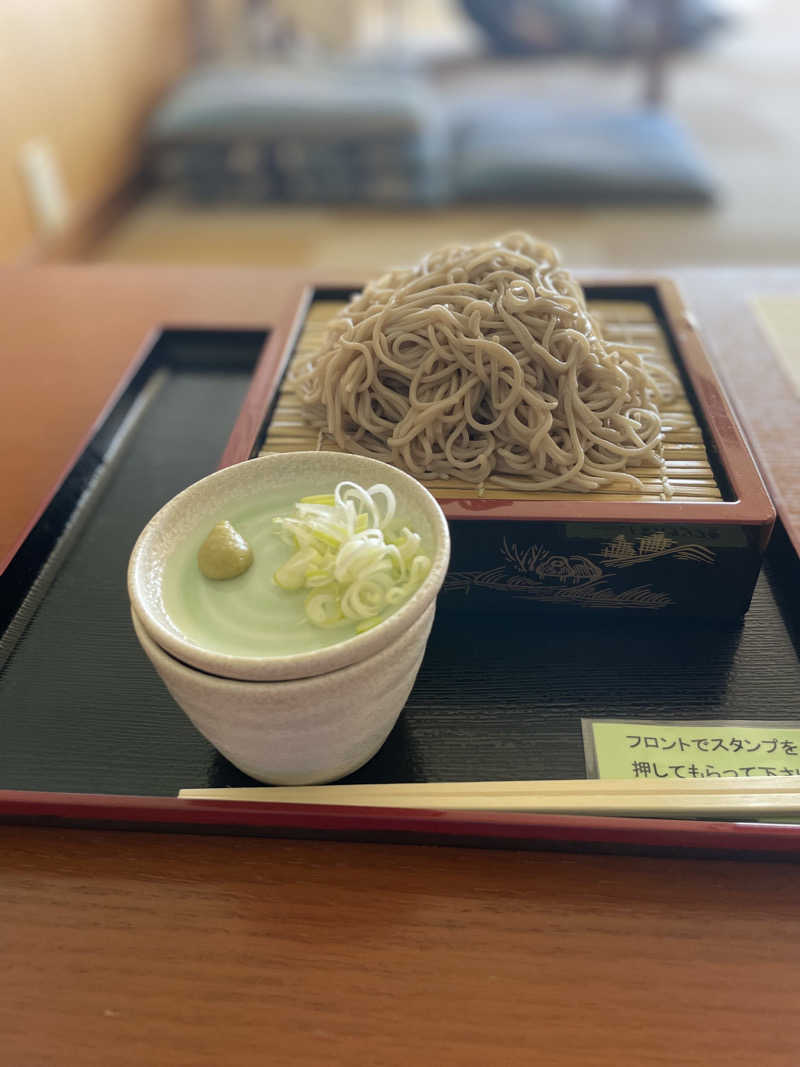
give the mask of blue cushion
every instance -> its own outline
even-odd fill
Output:
[[[193,199],[288,199],[304,201],[436,202],[445,197],[450,138],[438,100],[418,79],[332,67],[312,70],[255,68],[210,69],[190,76],[174,90],[152,116],[146,139],[158,173],[175,181]]]
[[[451,176],[454,197],[467,200],[558,201],[581,202],[593,201],[672,200],[707,202],[712,196],[714,184],[681,128],[665,114],[653,110],[627,113],[585,110],[564,112],[535,105],[521,105],[508,114],[496,107],[491,114],[463,118],[456,134]]]
[[[348,68],[276,69],[243,67],[210,69],[190,76],[173,91],[153,116],[148,129],[150,156],[159,177],[174,182],[187,198],[211,202],[289,200],[304,202],[437,203],[447,200],[542,202],[709,201],[713,191],[712,181],[681,128],[662,112],[563,111],[541,103],[489,97],[450,100],[428,89],[420,78]]]

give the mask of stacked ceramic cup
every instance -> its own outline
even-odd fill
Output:
[[[304,452],[263,457],[221,470],[186,489],[166,504],[145,527],[133,550],[127,574],[133,624],[142,647],[169,691],[197,729],[238,768],[259,781],[280,784],[309,784],[334,781],[362,766],[383,744],[404,707],[419,670],[434,617],[435,600],[448,568],[450,546],[447,522],[437,502],[420,483],[399,470],[370,458],[327,452]],[[420,535],[428,547],[430,567],[420,585],[387,618],[361,633],[342,632],[342,639],[313,650],[283,655],[235,654],[186,633],[171,609],[179,584],[166,595],[172,563],[190,539],[230,517],[252,509],[254,502],[291,495],[296,499],[332,491],[336,484],[347,481],[366,487],[378,483],[388,486],[396,500],[397,510]]]

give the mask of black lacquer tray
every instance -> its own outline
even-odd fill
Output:
[[[256,366],[264,335],[253,331],[171,331],[163,334],[1,580],[4,635],[0,644],[0,818],[250,832],[576,848],[794,851],[800,844],[800,828],[654,820],[414,812],[176,800],[179,789],[253,785],[197,734],[150,667],[132,632],[125,583],[127,558],[141,527],[168,498],[217,466]],[[580,721],[583,716],[668,721],[715,719],[800,720],[798,561],[779,528],[773,538],[751,607],[743,621],[607,618],[514,616],[439,616],[410,702],[383,749],[350,780],[364,782],[583,778],[585,773]],[[260,367],[277,357],[268,347]]]

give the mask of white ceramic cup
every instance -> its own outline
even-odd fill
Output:
[[[212,474],[171,499],[148,523],[136,543],[129,563],[128,586],[135,631],[145,652],[173,696],[199,731],[239,768],[258,780],[278,784],[309,784],[337,780],[363,764],[380,748],[404,707],[422,661],[435,610],[435,600],[448,568],[450,544],[447,522],[437,502],[421,484],[403,472],[373,459],[337,453],[314,452],[275,455],[245,462]],[[260,496],[291,487],[295,498],[332,490],[336,483],[347,480],[368,487],[379,482],[390,486],[397,499],[397,514],[431,546],[431,569],[417,590],[389,617],[371,629],[324,648],[288,656],[228,656],[194,643],[177,627],[164,606],[161,587],[170,556],[193,531],[214,526]]]
[[[190,667],[166,653],[148,635],[135,611],[131,615],[140,644],[171,694],[193,724],[232,764],[260,782],[288,785],[316,784],[338,780],[360,767],[378,751],[393,728],[409,696],[422,661],[435,610],[432,603],[400,638],[373,656],[327,674],[286,681],[250,682],[216,677]]]
[[[169,501],[147,524],[134,546],[128,569],[128,590],[131,603],[148,635],[163,649],[181,661],[212,674],[243,680],[287,680],[331,672],[374,654],[400,637],[436,598],[449,564],[450,542],[447,522],[437,502],[423,485],[400,470],[368,457],[330,452],[302,452],[266,456],[228,467],[198,481]],[[366,487],[379,483],[387,484],[396,495],[398,516],[411,528],[422,534],[425,543],[432,546],[430,571],[415,592],[386,619],[366,632],[321,649],[294,655],[269,657],[226,655],[194,643],[177,626],[163,606],[162,585],[165,569],[171,554],[198,529],[210,529],[259,498],[291,488],[294,498],[330,491],[341,481],[352,481]]]

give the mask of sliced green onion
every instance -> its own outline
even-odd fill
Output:
[[[315,565],[320,558],[320,554],[311,546],[302,548],[275,572],[274,578],[277,584],[286,590],[297,590],[304,587],[309,570],[313,570]]]
[[[395,607],[413,593],[430,571],[431,560],[419,551],[423,538],[405,526],[394,532],[396,501],[393,491],[386,485],[378,484],[366,489],[352,482],[341,482],[332,493],[304,497],[295,506],[295,515],[274,519],[275,531],[295,552],[274,574],[275,583],[287,590],[310,590],[305,602],[305,613],[313,624],[323,627],[334,626],[345,620],[353,620],[359,633],[382,621],[386,609]]]
[[[306,598],[305,609],[310,620],[320,627],[327,627],[338,624],[344,618],[339,603],[337,593],[328,591],[319,591]]]
[[[328,506],[332,506],[336,503],[333,494],[322,494],[322,495],[303,497],[300,502],[302,504],[320,504]]]

